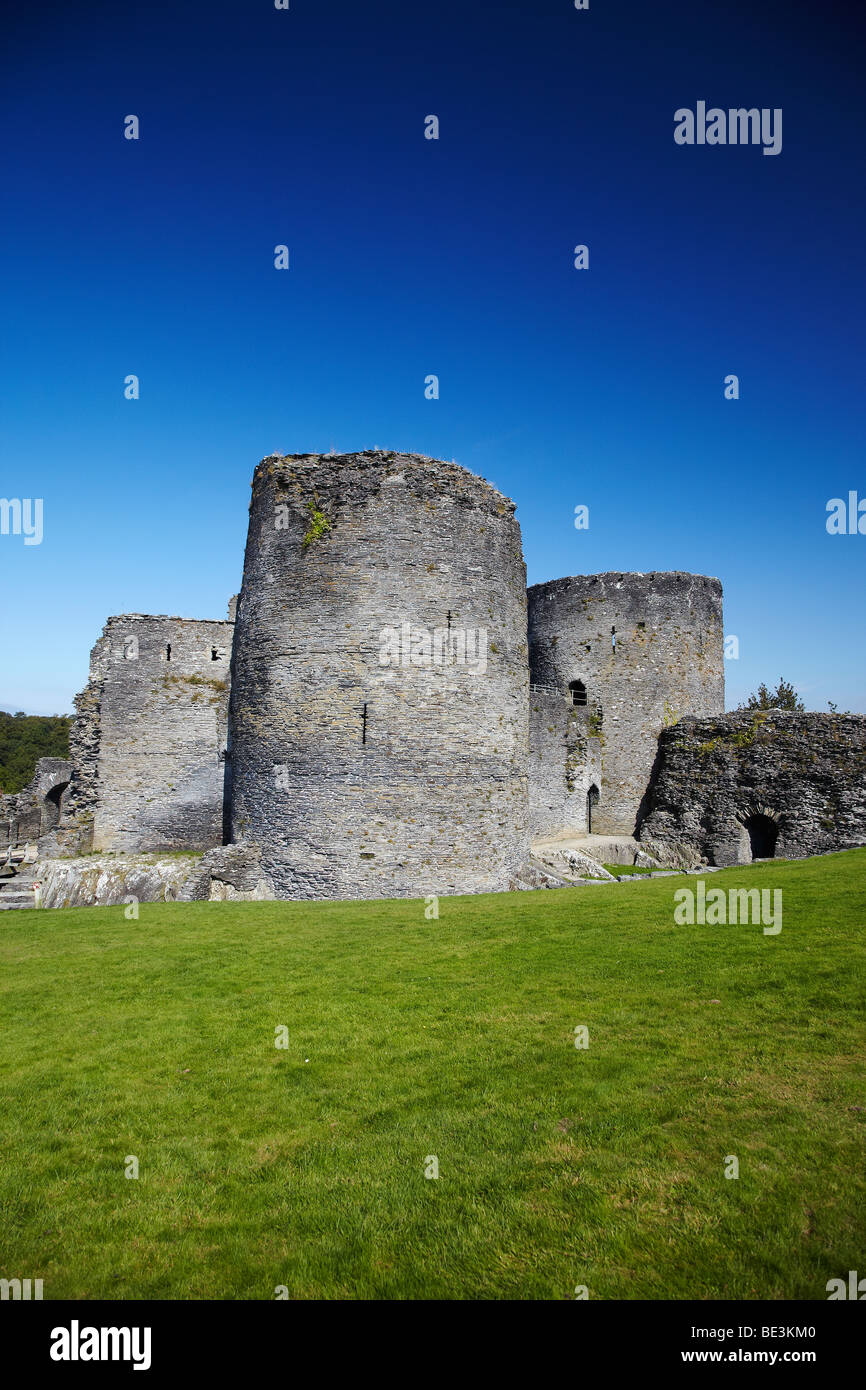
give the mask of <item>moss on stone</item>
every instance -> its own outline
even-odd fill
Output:
[[[307,508],[311,519],[309,528],[302,540],[302,547],[305,551],[310,545],[331,529],[331,522],[318,506],[318,497],[308,503]]]

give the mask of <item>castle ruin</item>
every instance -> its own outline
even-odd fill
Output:
[[[532,843],[616,835],[670,863],[729,864],[782,853],[793,856],[866,843],[866,717],[828,715],[750,718],[724,712],[722,593],[719,579],[679,572],[578,575],[527,588],[515,503],[464,468],[421,456],[375,450],[350,455],[270,455],[255,470],[241,592],[223,622],[130,614],[110,618],[92,652],[88,685],[77,698],[69,760],[43,759],[29,789],[0,799],[0,853],[54,863],[84,855],[183,852],[205,855],[181,897],[372,898],[468,893],[537,886]]]

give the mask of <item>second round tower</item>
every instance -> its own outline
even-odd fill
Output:
[[[641,822],[661,729],[684,715],[708,716],[724,712],[724,656],[721,583],[715,578],[681,572],[609,573],[563,578],[529,588],[528,609],[531,682],[558,690],[590,711],[590,731],[600,737],[603,773],[599,800],[591,818],[594,833],[633,835]]]

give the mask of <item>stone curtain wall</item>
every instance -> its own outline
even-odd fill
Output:
[[[601,742],[588,731],[598,716],[596,711],[575,708],[564,695],[530,690],[530,739],[529,784],[530,832],[533,840],[568,834],[583,834],[587,832],[587,794],[592,784],[602,789]],[[594,822],[598,813],[597,806],[593,811]]]
[[[94,850],[131,852],[162,849],[201,850],[222,844],[224,761],[227,721],[228,684],[233,624],[133,614],[110,618],[92,652],[89,686],[76,701],[78,716],[70,744],[75,771],[57,837],[59,853],[73,854]]]
[[[100,703],[110,663],[111,643],[107,636],[110,626],[110,619],[103,629],[103,634],[91,651],[87,686],[74,699],[76,717],[70,732],[70,759],[74,767],[69,786],[63,799],[61,821],[55,835],[55,851],[64,858],[91,852],[93,847],[93,826],[98,797],[100,727]]]
[[[0,858],[9,850],[36,843],[55,828],[59,820],[61,800],[72,775],[73,762],[57,758],[43,758],[38,760],[34,777],[28,785],[16,794],[0,794]]]
[[[751,848],[744,822],[753,815],[767,816],[778,829],[775,856],[794,858],[866,844],[866,715],[772,712],[737,712],[715,719],[687,719],[661,734],[659,762],[650,797],[650,811],[641,829],[641,842],[669,851],[682,845],[694,858],[703,857],[713,865],[727,866],[751,861]]]
[[[263,866],[281,898],[416,896],[506,889],[527,858],[528,681],[525,570],[513,502],[459,466],[415,455],[369,452],[338,456],[298,455],[265,459],[256,469],[234,651],[230,718],[233,839],[261,845]],[[436,631],[469,634],[468,651],[481,635],[483,664],[424,664],[427,637]],[[387,666],[380,660],[386,628],[398,636]]]
[[[714,578],[676,572],[668,573],[612,573],[566,578],[531,587],[528,596],[531,682],[566,689],[576,679],[585,683],[589,701],[601,701],[603,719],[601,731],[603,774],[600,800],[594,812],[594,832],[633,835],[640,820],[657,750],[658,735],[667,722],[686,714],[707,715],[724,711],[724,672],[721,583]]]

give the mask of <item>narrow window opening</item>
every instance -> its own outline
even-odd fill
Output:
[[[218,661],[218,652],[216,647],[212,647],[211,652],[211,661]]]
[[[615,627],[612,627],[611,632],[611,643],[612,651],[616,652],[616,631]]]
[[[62,796],[68,786],[68,782],[63,782],[52,788],[47,792],[44,801],[43,813],[41,817],[40,834],[44,834],[48,830],[56,826],[60,819]]]
[[[451,626],[451,610],[448,610],[447,615],[447,630],[450,634]]]
[[[570,683],[569,688],[572,706],[585,707],[587,704],[587,692],[585,684],[579,680]]]
[[[166,660],[169,661],[171,660],[171,644],[167,644],[166,649]]]
[[[368,707],[367,703],[364,703],[362,717],[362,745],[366,745],[367,719],[367,711]]]

